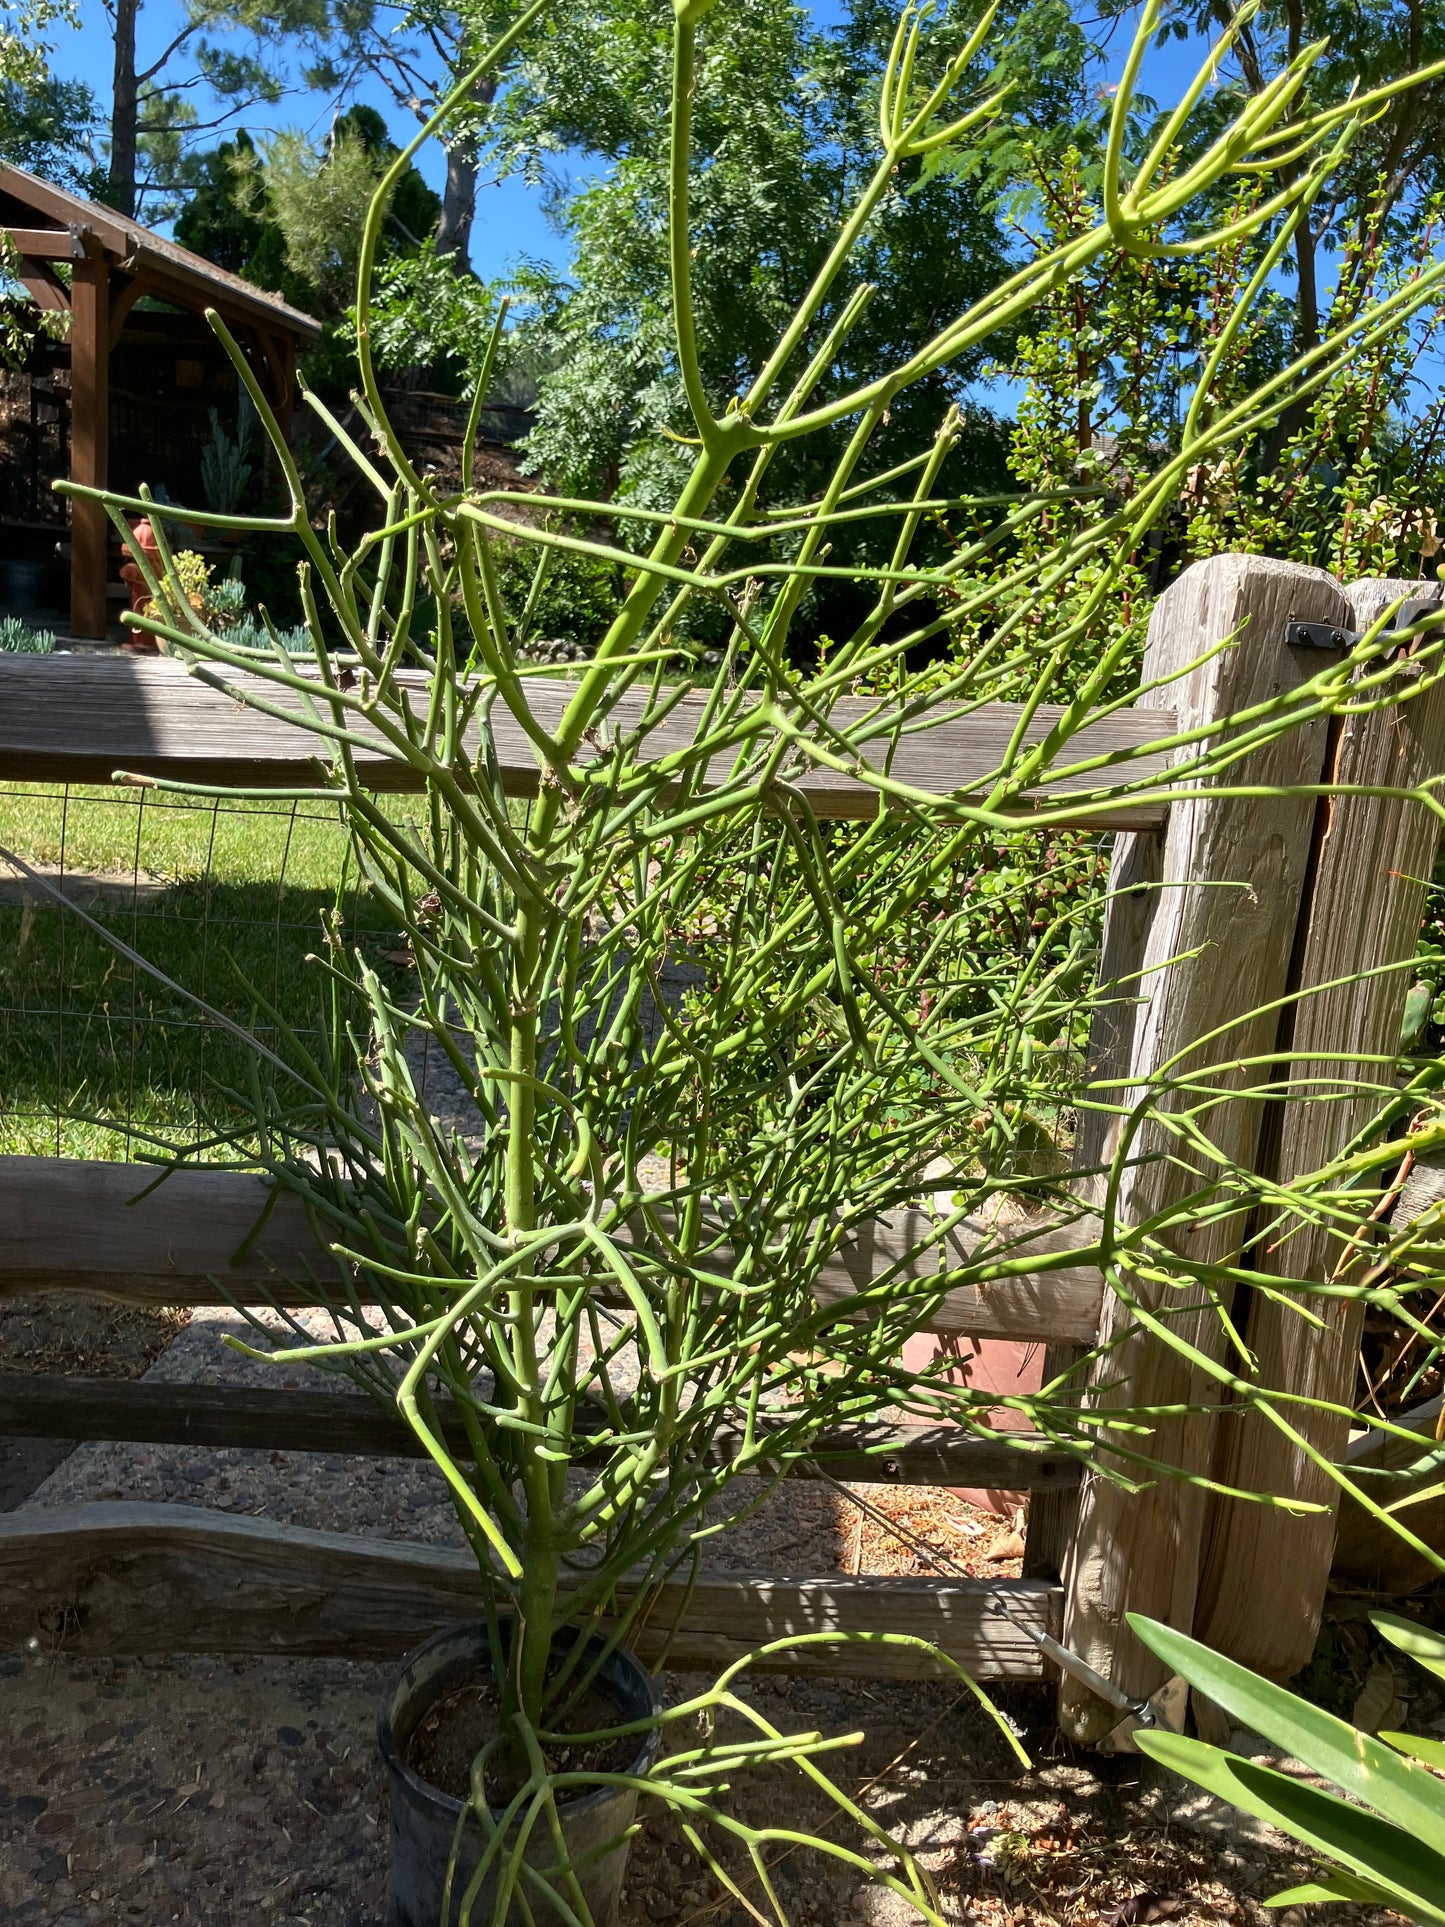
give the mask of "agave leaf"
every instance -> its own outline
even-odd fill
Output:
[[[1239,1808],[1269,1823],[1373,1885],[1391,1906],[1429,1927],[1445,1927],[1445,1857],[1413,1834],[1337,1796],[1185,1736],[1158,1731],[1139,1731],[1133,1736],[1140,1750]]]
[[[1282,1817],[1284,1829],[1340,1861],[1367,1882],[1412,1898],[1408,1911],[1417,1920],[1445,1921],[1445,1856],[1429,1841],[1442,1839],[1439,1833],[1422,1839],[1339,1797],[1256,1762],[1241,1762],[1237,1777],[1263,1799],[1272,1797]]]
[[[1445,1742],[1434,1740],[1403,1732],[1381,1732],[1378,1736],[1400,1752],[1438,1771],[1445,1771]]]
[[[1409,1508],[1433,1501],[1445,1494],[1445,1482],[1438,1482],[1419,1491],[1411,1493],[1387,1505],[1384,1510],[1393,1515]]]
[[[1445,1679],[1445,1637],[1401,1616],[1382,1611],[1370,1614],[1370,1622],[1383,1637],[1422,1666],[1440,1678]]]
[[[1319,1880],[1284,1890],[1266,1899],[1262,1904],[1268,1908],[1282,1908],[1295,1905],[1346,1900],[1396,1907],[1387,1890],[1341,1869]]]
[[[1148,1648],[1241,1723],[1266,1737],[1272,1744],[1380,1812],[1408,1834],[1424,1839],[1445,1839],[1445,1786],[1422,1766],[1409,1761],[1391,1747],[1182,1634],[1140,1615],[1130,1614],[1129,1624]]]

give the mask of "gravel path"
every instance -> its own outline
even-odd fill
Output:
[[[141,1376],[182,1327],[188,1314],[151,1311],[114,1305],[86,1297],[57,1295],[48,1297],[13,1297],[0,1301],[0,1372],[7,1373],[132,1379]],[[18,1507],[68,1457],[72,1449],[66,1441],[0,1437],[0,1513]]]
[[[257,1922],[319,1927],[378,1927],[384,1882],[385,1806],[374,1758],[374,1718],[387,1669],[342,1661],[79,1662],[43,1656],[0,1662],[0,1697],[8,1743],[0,1778],[0,1917],[15,1927],[252,1926]],[[1102,1768],[1046,1757],[1025,1776],[972,1705],[928,1685],[873,1687],[768,1681],[756,1687],[757,1703],[783,1725],[868,1726],[867,1742],[837,1769],[850,1792],[883,1774],[867,1800],[876,1817],[903,1833],[940,1885],[950,1920],[1128,1922],[1167,1918],[1264,1924],[1257,1897],[1282,1884],[1288,1868],[1267,1848],[1168,1825],[1167,1804],[1141,1781],[1138,1761]],[[633,1851],[622,1927],[709,1922],[744,1927],[749,1916],[716,1889],[668,1823],[652,1815]],[[792,1920],[830,1927],[901,1927],[911,1913],[852,1874],[802,1853],[780,1858],[774,1877]],[[733,1803],[747,1819],[797,1826],[826,1817],[795,1780],[759,1774]],[[1040,1700],[1012,1695],[1014,1712],[1043,1729]],[[664,1684],[676,1698],[704,1683],[672,1675]]]

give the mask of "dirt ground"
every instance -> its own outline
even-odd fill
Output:
[[[44,1927],[258,1927],[379,1927],[383,1902],[387,1809],[375,1747],[375,1714],[390,1667],[342,1660],[84,1660],[40,1649],[0,1659],[0,1921]],[[1261,1900],[1303,1871],[1275,1837],[1159,1780],[1140,1758],[1076,1758],[1054,1737],[1044,1690],[1014,1687],[1001,1697],[1035,1760],[1025,1773],[978,1704],[951,1685],[767,1678],[747,1688],[761,1711],[783,1728],[867,1734],[835,1760],[838,1783],[920,1856],[951,1922],[1133,1927],[1159,1921],[1264,1923]],[[330,1527],[342,1510],[349,1529],[369,1536],[455,1542],[455,1520],[428,1467],[407,1462],[179,1447],[87,1445],[70,1454],[25,1501],[28,1507],[110,1498],[156,1499]],[[868,1514],[830,1485],[792,1480],[739,1532],[711,1542],[717,1566],[778,1572],[967,1570],[996,1574],[1017,1571],[1016,1522],[973,1511],[948,1492],[867,1487]],[[103,1323],[58,1352],[55,1336],[9,1319],[5,1369],[148,1370],[151,1380],[275,1383],[274,1371],[220,1347],[229,1314],[201,1312],[185,1329],[116,1330],[116,1356],[105,1365]],[[644,1813],[632,1855],[621,1927],[744,1927],[758,1915],[717,1886],[665,1815]],[[892,1927],[916,1916],[854,1868],[814,1853],[775,1847],[767,1859],[791,1927]],[[732,1810],[755,1824],[814,1828],[831,1817],[799,1775],[778,1770],[738,1781]],[[1377,1661],[1348,1615],[1323,1650],[1319,1687],[1347,1703]],[[675,1705],[707,1682],[668,1675],[663,1690]],[[1442,1710],[1426,1694],[1412,1710],[1428,1720]],[[828,1835],[842,1847],[860,1844],[834,1822]]]
[[[112,1927],[171,1922],[218,1927],[378,1927],[383,1900],[387,1811],[374,1748],[375,1711],[389,1669],[341,1661],[77,1661],[39,1653],[0,1662],[6,1757],[0,1769],[0,1919],[46,1927]],[[912,1847],[936,1881],[950,1921],[1096,1923],[1116,1927],[1155,1921],[1264,1923],[1260,1900],[1299,1874],[1299,1866],[1259,1831],[1160,1786],[1139,1759],[1076,1760],[1051,1741],[1044,1694],[1015,1688],[1004,1699],[1035,1754],[1034,1770],[1025,1774],[974,1701],[937,1686],[765,1679],[751,1690],[759,1709],[782,1726],[868,1732],[835,1769],[841,1785]],[[744,1927],[753,1917],[713,1882],[664,1815],[646,1815],[630,1863],[621,1927]],[[788,1921],[832,1927],[894,1927],[916,1916],[903,1904],[822,1855],[777,1848],[767,1857]],[[806,1827],[828,1817],[798,1777],[769,1772],[739,1784],[733,1810],[754,1823]],[[674,1703],[706,1682],[669,1675],[664,1687]],[[844,1828],[832,1826],[839,1845],[855,1845]]]

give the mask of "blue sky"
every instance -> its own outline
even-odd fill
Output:
[[[542,190],[515,178],[488,187],[481,196],[473,239],[473,264],[483,278],[501,277],[520,256],[542,259],[562,269],[567,261],[566,242],[549,227],[544,217]],[[81,0],[80,27],[58,33],[53,64],[60,74],[87,82],[105,107],[108,103],[113,55],[108,23],[100,0]],[[250,110],[242,119],[252,132],[298,126],[316,137],[326,132],[332,106],[318,95],[295,92],[271,107]],[[154,58],[185,21],[185,8],[176,0],[143,0],[139,28],[141,63]],[[1195,68],[1195,50],[1174,46],[1151,58],[1144,89],[1162,101],[1172,99]],[[409,138],[416,126],[374,79],[362,87],[357,97],[381,110],[398,141]],[[431,183],[439,188],[442,170],[440,152],[434,143],[417,161]],[[821,25],[839,18],[838,0],[824,0],[810,10]],[[580,155],[562,163],[574,180],[587,172],[587,159]],[[1127,45],[1127,33],[1118,32],[1118,45]],[[207,136],[206,145],[222,135]]]
[[[549,228],[543,216],[541,192],[515,178],[489,188],[480,203],[473,248],[474,266],[485,279],[500,275],[520,254],[541,258],[562,267],[566,260],[566,244]],[[100,0],[81,0],[79,29],[58,32],[52,65],[60,75],[85,81],[108,109],[113,51],[107,18]],[[238,120],[253,133],[299,127],[315,138],[324,135],[332,115],[332,104],[319,95],[295,91],[275,105],[250,109]],[[155,58],[184,23],[186,10],[177,0],[144,0],[139,21],[139,64]],[[370,80],[351,96],[379,109],[399,143],[411,138],[417,128],[378,81]],[[439,191],[444,170],[439,147],[433,142],[417,160],[422,172]],[[225,136],[220,132],[206,137],[205,146]],[[579,156],[574,173],[584,165]]]

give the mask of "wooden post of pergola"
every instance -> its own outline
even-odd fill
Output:
[[[72,481],[101,490],[108,485],[109,429],[110,267],[101,248],[91,244],[72,262],[71,311],[72,424],[70,470]],[[104,637],[107,632],[107,516],[101,504],[75,497],[71,504],[71,627],[78,637]]]
[[[0,166],[0,226],[19,256],[19,277],[42,309],[70,312],[71,392],[70,479],[97,490],[109,485],[109,361],[132,305],[145,294],[191,314],[214,310],[237,337],[283,427],[290,424],[298,341],[318,339],[322,327],[314,318],[108,208],[84,200],[15,168]],[[71,629],[76,638],[103,638],[107,632],[108,517],[98,503],[71,500]],[[69,264],[69,283],[57,270],[57,263]]]

